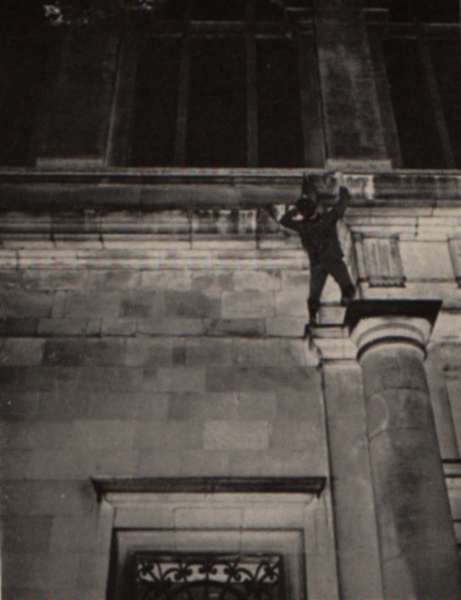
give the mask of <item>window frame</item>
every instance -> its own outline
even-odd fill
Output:
[[[106,516],[105,527],[101,528],[101,535],[106,541],[108,554],[111,547],[111,567],[104,575],[109,582],[107,600],[122,600],[127,555],[135,551],[236,552],[281,554],[285,559],[287,578],[290,582],[290,596],[301,600],[318,598],[339,599],[331,500],[331,495],[325,477],[273,478],[208,478],[111,479],[97,478],[93,480],[100,502],[100,514]]]
[[[325,162],[325,145],[320,97],[320,86],[316,58],[313,19],[310,7],[289,11],[287,18],[279,22],[253,22],[254,0],[247,0],[247,21],[217,22],[195,21],[153,21],[145,16],[141,20],[131,13],[126,14],[121,39],[118,69],[105,162],[108,167],[126,167],[130,164],[130,142],[133,124],[137,59],[142,43],[146,38],[160,36],[181,37],[182,43],[177,119],[176,125],[174,166],[166,167],[155,165],[143,167],[128,167],[143,171],[159,167],[165,172],[187,169],[185,162],[188,81],[190,56],[190,40],[195,36],[239,35],[246,47],[247,109],[247,150],[246,165],[237,169],[274,170],[266,167],[258,167],[258,138],[256,79],[256,40],[261,39],[291,39],[296,43],[298,53],[302,155],[303,164],[295,169],[323,167]],[[221,171],[220,167],[199,167],[196,171]]]

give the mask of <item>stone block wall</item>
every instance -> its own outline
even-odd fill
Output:
[[[102,527],[91,476],[151,477],[166,476],[277,476],[328,475],[328,464],[321,376],[316,353],[311,353],[301,339],[306,311],[308,271],[221,269],[216,264],[205,270],[93,268],[81,264],[69,269],[43,265],[39,268],[5,270],[1,275],[0,304],[0,393],[3,536],[3,599],[8,600],[102,600],[108,571],[109,547],[98,547],[98,527]]]

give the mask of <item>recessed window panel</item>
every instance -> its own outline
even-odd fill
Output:
[[[445,165],[434,113],[428,93],[427,81],[423,68],[416,41],[412,39],[398,39],[392,38],[384,42],[383,47],[391,97],[401,150],[403,166],[407,168],[443,168]]]
[[[192,20],[218,21],[226,21],[245,20],[246,14],[246,0],[198,0],[195,5],[192,14]]]
[[[35,164],[35,158],[31,145],[42,98],[52,86],[58,67],[58,60],[62,46],[62,37],[59,32],[51,30],[41,33],[3,37],[0,43],[1,60],[0,71],[0,164],[7,166],[26,166]]]
[[[459,4],[458,0],[393,0],[390,5],[390,20],[397,22],[457,22],[459,19]]]
[[[255,10],[255,20],[258,21],[268,22],[273,21],[279,21],[283,20],[284,16],[284,12],[282,8],[283,4],[274,0],[254,0]]]
[[[229,167],[246,166],[246,74],[245,43],[243,38],[202,38],[192,40],[190,52],[190,81],[187,126],[186,151],[186,162],[187,166],[208,167]]]
[[[183,20],[185,12],[185,4],[186,4],[184,0],[165,0],[157,4],[155,8],[152,12],[152,16],[154,20],[171,21],[179,21]]]
[[[439,93],[450,139],[452,149],[457,167],[461,168],[461,58],[459,40],[455,38],[453,39],[435,39],[428,42],[429,46]]]
[[[303,165],[301,111],[301,102],[300,97],[298,55],[297,48],[290,39],[263,40],[257,40],[257,96],[258,118],[258,162],[260,167],[298,167]]]
[[[181,38],[158,38],[148,39],[143,46],[140,53],[136,83],[136,99],[132,139],[131,164],[135,166],[147,166],[151,165],[170,166],[174,164],[175,140],[179,85],[179,74],[181,50]]]

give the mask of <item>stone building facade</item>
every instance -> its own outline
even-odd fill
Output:
[[[126,5],[100,21],[52,27],[38,15],[25,24],[12,9],[1,36],[2,52],[9,62],[0,79],[4,147],[1,166],[0,397],[3,599],[8,600],[111,600],[143,597],[135,588],[153,585],[155,569],[195,560],[247,566],[249,582],[264,559],[274,570],[259,590],[285,600],[461,598],[458,546],[461,541],[461,139],[459,53],[442,52],[460,41],[453,4],[344,0],[270,2],[181,3],[170,0],[143,10]],[[303,171],[316,175],[325,207],[336,201],[321,185],[324,172],[342,169],[353,199],[338,229],[347,263],[359,290],[346,312],[334,282],[329,280],[323,293],[319,328],[303,341],[310,264],[297,237],[282,229],[266,210],[270,204],[281,214],[297,197]],[[210,598],[221,597],[223,579],[204,584],[195,568],[180,579],[186,590],[209,587]],[[226,598],[239,597],[246,585],[235,581]],[[170,595],[148,597],[183,598],[170,582]],[[151,561],[149,572],[138,569],[143,560]]]

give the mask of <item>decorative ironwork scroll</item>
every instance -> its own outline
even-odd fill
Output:
[[[240,555],[232,554],[184,554],[146,553],[135,554],[137,600],[284,600],[283,569],[282,559],[279,555],[265,554]]]

